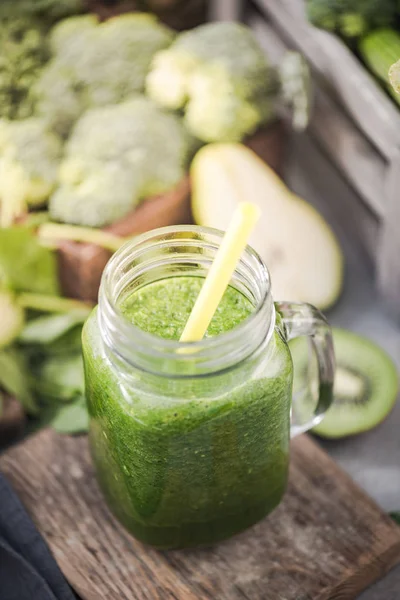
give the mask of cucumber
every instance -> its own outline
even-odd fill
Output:
[[[400,57],[400,34],[389,28],[374,30],[362,39],[359,44],[359,51],[362,58],[365,63],[370,70],[380,81],[384,83],[387,90],[395,100],[400,105],[400,96],[397,95],[390,84],[389,75],[389,71],[392,65],[398,61]]]

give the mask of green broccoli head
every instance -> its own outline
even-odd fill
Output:
[[[47,129],[47,125],[40,119],[32,118],[20,121],[0,121],[0,191],[1,213],[3,226],[8,225],[25,210],[26,206],[37,206],[43,204],[48,198],[56,185],[58,168],[62,150],[61,140],[52,132]]]
[[[99,161],[85,161],[66,160],[63,166],[60,186],[51,197],[50,206],[50,214],[53,219],[62,222],[83,225],[91,227],[100,227],[115,222],[128,213],[134,205],[134,200],[137,195],[137,184],[133,175],[123,166],[111,163],[103,164]]]
[[[4,16],[13,18],[26,17],[30,18],[34,17],[38,17],[50,23],[77,13],[85,11],[85,0],[1,0],[0,13],[0,19]]]
[[[74,17],[61,22],[53,28],[50,43],[54,56],[45,69],[35,89],[37,100],[37,113],[47,119],[61,134],[67,134],[75,121],[88,108],[122,102],[133,93],[143,91],[145,78],[154,54],[169,45],[174,37],[172,31],[162,25],[151,15],[137,13],[117,16],[101,24],[94,15]],[[63,95],[58,95],[62,89]]]
[[[263,52],[250,29],[241,23],[219,22],[204,25],[178,35],[172,46],[156,55],[146,81],[146,89],[149,96],[162,106],[172,109],[184,108],[186,122],[191,132],[203,141],[237,141],[253,131],[261,124],[269,120],[273,115],[273,103],[276,81]]]
[[[191,99],[186,108],[184,120],[189,131],[204,142],[239,142],[250,132],[254,131],[260,123],[265,122],[273,117],[274,111],[272,102],[268,96],[261,96],[259,101],[255,96],[250,100],[243,98],[235,92],[235,88],[222,69],[218,67],[204,70],[196,76],[191,77],[190,95]],[[218,81],[218,87],[215,86],[215,81]]]
[[[66,146],[66,153],[60,169],[60,186],[50,199],[50,212],[53,219],[72,224],[96,227],[102,227],[122,218],[143,199],[169,191],[182,179],[187,169],[193,148],[193,141],[176,115],[167,113],[143,96],[136,96],[122,104],[89,110],[78,121]]]
[[[391,25],[395,19],[396,13],[395,3],[391,0],[307,0],[307,12],[310,22],[316,26],[333,32],[337,32],[349,38],[362,36],[369,29]]]
[[[0,48],[5,50],[0,59],[0,118],[11,119],[21,119],[29,117],[34,113],[35,98],[32,92],[32,88],[49,56],[49,50],[47,45],[45,31],[39,21],[26,17],[13,18],[9,17],[0,20]]]

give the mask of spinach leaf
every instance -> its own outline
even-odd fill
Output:
[[[46,345],[45,349],[48,354],[55,355],[67,354],[76,353],[80,353],[82,346],[82,326],[79,324],[73,328],[68,331],[59,338],[52,342]]]
[[[86,432],[88,429],[89,420],[85,398],[82,396],[78,396],[74,402],[64,405],[59,409],[55,417],[51,420],[50,424],[57,432],[67,434],[73,434]]]
[[[34,292],[40,294],[59,295],[59,287],[56,255],[53,250],[41,246],[33,231],[26,227],[13,227],[0,229],[0,280],[3,284],[17,292]]]
[[[53,382],[44,380],[39,378],[31,378],[31,384],[32,388],[41,405],[41,409],[50,404],[57,406],[65,402],[69,402],[76,396],[76,391],[61,387]]]
[[[52,403],[54,404],[48,404],[40,408],[40,412],[36,415],[34,419],[29,419],[27,424],[26,434],[31,435],[46,427],[50,427],[52,422],[55,418],[60,410],[59,405]]]
[[[6,391],[17,398],[21,403],[27,412],[31,414],[37,414],[39,408],[30,388],[30,379],[28,366],[22,353],[15,348],[8,348],[0,352],[0,386]]]
[[[38,381],[39,386],[38,390],[40,394],[40,386],[45,395],[61,399],[72,399],[78,394],[84,395],[84,379],[83,362],[81,354],[70,355],[49,357],[43,363]]]
[[[19,336],[19,341],[24,344],[49,344],[55,342],[77,325],[83,323],[87,316],[77,311],[75,312],[64,313],[38,317],[29,321],[25,326]]]

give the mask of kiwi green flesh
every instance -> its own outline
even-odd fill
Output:
[[[385,418],[392,408],[396,400],[398,389],[398,377],[396,368],[389,356],[379,347],[366,338],[342,329],[334,328],[333,335],[336,360],[336,370],[334,386],[334,401],[321,423],[312,430],[321,437],[332,438],[338,438],[352,435],[370,430]],[[290,342],[295,371],[295,379],[294,390],[300,383],[304,388],[304,379],[307,378],[309,354],[306,341],[302,339],[297,339]]]

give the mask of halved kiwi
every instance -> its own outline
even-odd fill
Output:
[[[333,327],[333,336],[336,359],[336,371],[334,385],[334,401],[321,423],[312,430],[318,435],[327,438],[338,438],[352,435],[370,430],[384,419],[389,413],[396,401],[398,389],[398,376],[396,368],[393,362],[386,352],[368,339],[346,330]],[[294,390],[304,388],[305,381],[308,375],[309,355],[306,340],[300,338],[291,341],[290,345],[295,371]]]

